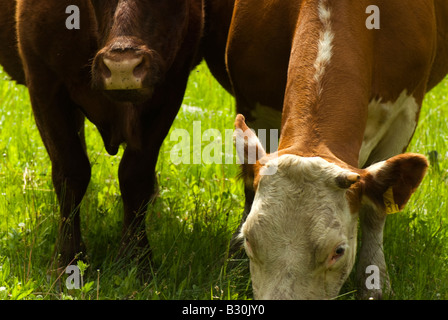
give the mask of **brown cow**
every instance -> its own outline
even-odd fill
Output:
[[[25,77],[21,61],[17,51],[16,29],[14,15],[15,17],[15,1],[8,1],[0,2],[0,37],[1,41],[0,56],[0,63],[8,74],[19,84],[25,84]]]
[[[243,156],[247,158],[251,146],[259,150],[256,164],[244,164],[247,194],[255,194],[254,200],[248,197],[246,206],[250,211],[242,228],[240,238],[245,240],[245,248],[250,259],[252,283],[255,297],[265,299],[334,298],[352,269],[356,253],[358,216],[362,230],[362,241],[357,268],[360,296],[379,298],[388,282],[383,250],[383,230],[386,214],[402,209],[423,178],[428,164],[424,156],[413,154],[403,154],[414,132],[424,94],[441,81],[448,71],[448,2],[444,0],[407,1],[397,0],[353,1],[345,0],[237,0],[229,34],[227,53],[228,70],[236,97],[238,111],[244,114],[250,126],[257,128],[281,128],[278,150],[269,154],[263,150],[256,136],[248,128],[242,115],[238,115],[235,124],[237,141],[246,141]],[[366,283],[367,277],[378,269],[376,283]]]
[[[76,0],[71,1],[49,0],[0,0],[0,62],[12,78],[27,85],[37,125],[52,163],[52,178],[62,212],[56,251],[60,253],[60,265],[65,267],[80,251],[85,252],[81,236],[79,206],[90,180],[91,170],[84,139],[84,117],[95,124],[101,134],[106,150],[113,155],[117,153],[120,145],[124,143],[126,147],[119,168],[119,179],[124,208],[122,253],[132,244],[136,256],[147,257],[150,252],[144,224],[146,207],[154,195],[156,182],[154,172],[159,149],[180,107],[190,71],[200,60],[202,55],[207,55],[225,87],[230,88],[225,71],[224,50],[231,16],[233,0],[212,1],[206,6],[203,0]],[[66,10],[69,5],[78,11],[79,28],[67,28],[66,21],[74,11]],[[225,31],[212,24],[213,19],[219,20]]]

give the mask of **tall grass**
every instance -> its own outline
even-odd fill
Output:
[[[431,160],[431,165],[422,184],[412,198],[405,211],[388,218],[385,236],[385,249],[394,288],[396,292],[394,298],[407,299],[448,299],[448,154],[448,117],[448,78],[426,96],[422,110],[418,127],[408,151],[424,154]]]
[[[231,235],[238,225],[244,201],[242,185],[237,179],[238,165],[172,164],[169,153],[177,141],[169,141],[170,133],[160,152],[157,168],[159,195],[149,209],[147,222],[149,238],[153,251],[153,266],[148,277],[141,278],[135,265],[128,261],[116,259],[122,224],[122,210],[117,173],[122,150],[114,158],[106,154],[101,139],[92,123],[86,123],[87,146],[92,167],[92,179],[82,205],[82,233],[88,249],[89,266],[84,277],[86,283],[100,281],[99,292],[92,285],[89,292],[68,291],[57,280],[57,274],[50,273],[59,215],[57,201],[52,189],[50,164],[33,119],[27,89],[7,81],[5,73],[0,73],[0,261],[4,278],[0,277],[0,298],[18,298],[11,293],[19,287],[28,290],[25,298],[81,298],[118,299],[134,298],[141,299],[225,299],[250,297],[251,293],[247,270],[247,261],[232,262],[232,271],[227,268],[228,243]],[[193,132],[192,121],[201,121],[202,130],[213,128],[232,128],[235,113],[233,98],[220,88],[205,66],[201,65],[192,75],[184,102],[171,129],[181,128]]]
[[[161,150],[157,167],[159,194],[148,211],[147,223],[149,239],[153,250],[153,264],[143,278],[132,261],[116,259],[122,226],[122,207],[117,176],[117,171],[122,151],[115,157],[107,155],[95,127],[91,123],[86,124],[87,145],[92,166],[92,179],[82,205],[82,231],[89,257],[82,290],[67,290],[50,270],[59,217],[57,201],[52,188],[49,160],[34,123],[27,90],[6,80],[6,75],[0,72],[0,299],[246,299],[252,297],[247,260],[228,260],[228,242],[239,223],[244,203],[243,184],[237,177],[239,170],[237,164],[173,164],[170,158],[171,151],[178,141],[170,141],[170,133],[176,129],[185,129],[192,134],[194,121],[201,121],[201,132],[211,128],[232,129],[235,115],[234,99],[220,87],[202,63],[192,74],[182,107]],[[448,131],[443,114],[448,110],[448,80],[427,95],[421,116],[421,120],[409,151],[438,154],[423,183],[404,212],[388,217],[385,233],[385,251],[394,292],[390,299],[447,299],[448,293],[447,191],[448,153],[446,142]],[[355,288],[352,276],[340,293],[352,292]],[[211,143],[203,140],[202,147]],[[351,293],[343,298],[354,298]]]

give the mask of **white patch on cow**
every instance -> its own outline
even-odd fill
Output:
[[[415,130],[417,123],[417,114],[420,107],[412,95],[408,95],[406,89],[400,95],[395,102],[382,102],[381,99],[371,101],[368,107],[368,117],[362,145],[359,154],[359,168],[369,164],[384,160],[401,153],[407,146]]]
[[[322,90],[321,86],[322,80],[326,67],[330,62],[333,53],[332,52],[333,45],[332,44],[334,37],[331,26],[331,12],[327,4],[327,0],[320,0],[319,3],[318,10],[319,18],[322,24],[322,29],[320,32],[318,43],[318,50],[317,57],[314,64],[315,71],[314,78],[318,86],[319,96]]]
[[[357,217],[351,213],[345,190],[337,186],[336,177],[349,172],[319,157],[307,158],[294,155],[284,155],[270,161],[277,167],[277,174],[261,177],[251,210],[242,228],[242,237],[247,239],[246,250],[251,260],[251,272],[254,294],[257,299],[296,299],[331,298],[336,295],[352,268],[356,250]],[[328,265],[329,257],[338,245],[343,245],[346,250],[345,255],[330,268]]]

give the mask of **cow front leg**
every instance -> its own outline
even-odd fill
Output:
[[[178,70],[170,76],[168,75],[164,84],[158,88],[153,97],[147,104],[146,108],[154,110],[149,114],[136,112],[130,120],[129,125],[142,130],[135,130],[134,144],[130,138],[120,163],[119,172],[119,180],[124,209],[124,219],[121,248],[119,256],[126,256],[130,255],[138,259],[139,265],[143,270],[149,265],[151,256],[151,249],[147,238],[145,222],[147,207],[153,200],[156,193],[157,182],[155,174],[156,165],[160,148],[176,116],[182,101],[189,73],[189,68],[182,70]]]
[[[84,117],[70,97],[62,85],[46,83],[37,91],[34,86],[30,86],[29,90],[36,123],[52,164],[52,180],[60,208],[60,221],[55,251],[58,267],[63,268],[73,261],[81,252],[85,254],[85,247],[81,237],[80,222],[80,204],[87,189],[91,175],[91,169],[85,147],[84,132]]]
[[[155,193],[156,180],[155,175],[155,168],[158,151],[148,154],[144,152],[132,150],[128,147],[124,152],[119,169],[119,176],[120,186],[124,209],[124,220],[120,256],[126,256],[130,255],[141,261],[151,257],[151,252],[146,232],[145,219],[148,204],[152,201]]]
[[[358,286],[358,290],[357,294],[359,299],[381,299],[384,291],[386,292],[390,291],[390,284],[386,266],[383,248],[383,231],[386,219],[386,214],[369,205],[363,205],[360,211],[361,239],[361,246],[357,266],[356,275]]]
[[[58,160],[53,161],[52,178],[54,186],[59,202],[61,215],[56,246],[56,251],[59,255],[59,266],[64,267],[71,263],[76,259],[84,257],[87,251],[81,236],[80,205],[90,180],[90,165],[86,156],[76,155],[74,151],[71,155],[72,159]],[[73,159],[77,163],[72,163]]]

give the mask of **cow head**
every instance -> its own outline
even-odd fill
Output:
[[[142,102],[150,98],[155,88],[163,79],[165,73],[172,63],[185,36],[188,23],[190,1],[180,0],[91,0],[95,13],[98,26],[98,40],[100,49],[95,56],[92,67],[92,86],[96,89],[105,90],[105,94],[112,99],[120,101]]]
[[[358,212],[361,205],[368,204],[376,207],[379,215],[385,215],[390,206],[397,210],[402,209],[423,178],[428,164],[423,156],[415,154],[404,154],[374,165],[363,170],[335,164],[320,157],[303,157],[292,154],[282,154],[281,149],[275,157],[270,156],[260,149],[258,160],[254,165],[246,165],[244,172],[252,182],[256,192],[250,213],[242,227],[240,236],[244,241],[245,250],[250,259],[250,268],[255,299],[326,299],[335,297],[348,276],[354,264],[356,253]],[[252,140],[252,144],[262,148],[254,133],[246,133],[247,140]],[[242,131],[248,130],[240,114],[235,124]],[[272,166],[277,167],[274,174],[263,175],[264,170]],[[260,156],[269,158],[261,162]]]

